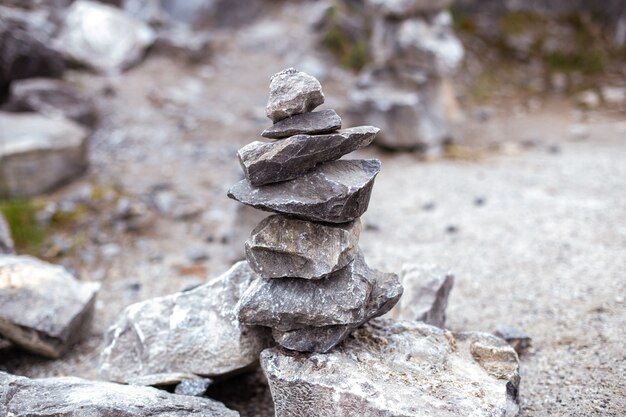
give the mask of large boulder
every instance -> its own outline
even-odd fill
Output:
[[[484,333],[452,333],[424,323],[376,319],[357,330],[340,345],[327,354],[304,354],[272,348],[261,353],[261,364],[270,384],[277,417],[307,416],[312,417],[351,416],[386,417],[392,416],[415,417],[433,416],[448,417],[489,417],[493,416],[512,417],[518,414],[519,363],[516,352],[500,338]]]
[[[64,183],[83,172],[87,166],[87,157],[86,153],[88,133],[85,129],[69,120],[58,119],[30,113],[21,114],[9,113],[0,113],[0,183],[0,196],[9,195],[21,197],[36,195],[50,190]]]
[[[92,381],[71,377],[63,377],[39,379],[31,379],[0,372],[0,416],[73,417],[202,417],[238,417],[239,413],[228,409],[221,403],[210,399],[171,394],[165,391],[149,387],[126,386],[106,382]]]
[[[152,299],[134,304],[125,309],[121,317],[107,332],[99,369],[100,376],[108,380],[119,382],[128,382],[138,377],[160,374],[183,373],[205,376],[217,377],[248,369],[257,362],[259,352],[266,347],[271,339],[268,329],[240,325],[234,312],[234,307],[244,292],[258,277],[243,260],[234,265],[229,271],[205,284],[189,291]],[[152,378],[151,386],[160,384],[158,378]]]
[[[90,328],[96,295],[100,284],[79,282],[65,268],[47,263],[28,256],[2,255],[0,259],[0,335],[26,350],[48,357],[57,358],[67,351],[70,346],[81,339]]]
[[[6,221],[3,216],[0,210],[0,254],[11,254],[15,252],[14,246],[9,227]]]

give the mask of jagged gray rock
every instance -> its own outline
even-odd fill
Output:
[[[245,146],[238,151],[238,157],[242,168],[247,178],[253,186],[258,186],[293,179],[307,172],[322,163],[339,159],[344,155],[369,145],[380,129],[370,126],[362,126],[343,130],[339,132],[313,136],[309,135],[297,135],[283,140],[267,143],[256,141]]]
[[[1,211],[0,212],[0,254],[11,254],[15,252],[14,246],[9,227]]]
[[[52,358],[58,358],[75,342],[81,339],[91,324],[94,304],[99,284],[79,282],[63,267],[50,264],[28,256],[4,255],[0,257],[0,334],[14,344],[32,352]]]
[[[206,398],[200,398],[171,394],[155,388],[120,385],[106,382],[92,381],[71,377],[32,379],[12,375],[0,371],[0,415],[5,416],[72,417],[199,417],[203,416],[220,417],[237,417],[240,413],[227,409],[222,403]]]
[[[328,417],[340,415],[382,417],[396,416],[411,417],[438,416],[444,417],[491,416],[514,417],[518,412],[519,363],[515,351],[498,337],[482,333],[467,333],[455,334],[424,323],[375,319],[354,332],[344,342],[327,354],[308,354],[289,352],[275,347],[261,352],[261,364],[270,384],[277,417],[288,417],[305,415],[309,417]]]
[[[317,79],[305,73],[292,68],[288,68],[272,76],[270,84],[270,93],[268,103],[266,107],[266,115],[275,123],[288,117],[299,114],[311,111],[324,102],[324,95],[322,91],[321,85]]]
[[[268,279],[262,278],[257,279],[244,294],[236,307],[236,313],[243,324],[267,326],[280,331],[285,331],[313,327],[361,323],[367,315],[371,294],[382,273],[371,269],[365,263],[362,253],[359,253],[353,262],[344,268],[318,280],[295,278]]]
[[[341,160],[329,162],[319,166],[313,170],[293,180],[254,188],[247,180],[243,180],[233,186],[228,192],[229,197],[258,209],[292,215],[306,220],[335,223],[343,223],[351,221],[362,215],[367,209],[375,177],[380,170],[380,160]]]
[[[212,379],[202,378],[198,378],[194,379],[184,379],[175,387],[174,394],[193,396],[203,396],[209,387],[212,383]]]
[[[318,279],[346,266],[354,259],[358,251],[358,241],[361,229],[361,224],[359,219],[346,223],[336,225],[311,222],[288,217],[281,215],[273,215],[263,220],[253,231],[250,237],[245,243],[246,257],[251,268],[265,278],[273,278],[292,277],[312,279]]]
[[[393,308],[402,295],[403,289],[398,276],[392,273],[382,273],[376,272],[374,285],[367,306],[365,316],[360,323],[319,327],[310,327],[284,332],[274,329],[272,333],[275,341],[285,348],[302,352],[312,352],[325,353],[344,340],[352,331],[373,318],[384,315]]]
[[[124,312],[119,320],[107,331],[105,346],[101,358],[99,372],[103,378],[118,382],[126,382],[139,376],[177,372],[208,376],[217,376],[232,373],[249,367],[257,361],[259,352],[268,345],[270,338],[268,329],[240,325],[234,313],[234,307],[246,289],[258,277],[243,260],[220,276],[192,290],[152,299],[131,305]]]
[[[321,111],[298,114],[282,120],[276,123],[262,132],[262,136],[273,139],[280,139],[301,134],[317,134],[331,132],[341,128],[342,120],[334,109],[321,110]]]
[[[441,328],[445,326],[447,304],[449,295],[454,284],[454,276],[449,272],[441,268],[432,266],[423,266],[412,264],[405,264],[402,269],[401,276],[401,281],[404,288],[404,296],[393,311],[393,318],[404,320],[418,320]]]

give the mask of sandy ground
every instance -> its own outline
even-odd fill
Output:
[[[503,323],[524,329],[533,339],[533,348],[521,358],[521,416],[622,416],[626,409],[626,353],[622,336],[626,325],[626,130],[623,113],[595,112],[582,122],[566,100],[557,98],[544,101],[533,112],[512,110],[514,106],[496,104],[489,121],[474,120],[471,108],[461,136],[465,144],[453,158],[424,161],[416,155],[384,152],[371,147],[356,156],[380,158],[384,164],[363,222],[367,224],[360,243],[371,266],[397,272],[405,262],[436,264],[450,269],[457,277],[447,313],[450,329],[491,331]],[[143,299],[166,294],[220,273],[241,256],[244,237],[264,215],[241,211],[224,193],[241,175],[235,156],[237,148],[257,138],[268,122],[263,113],[269,74],[304,61],[315,63],[317,52],[307,56],[298,51],[315,49],[299,23],[300,11],[287,7],[281,14],[249,26],[233,35],[219,38],[214,55],[204,64],[187,65],[153,53],[140,65],[115,80],[80,72],[69,77],[95,95],[104,120],[92,140],[92,169],[84,178],[50,197],[59,200],[90,183],[118,183],[130,196],[144,196],[155,187],[167,185],[185,198],[183,204],[201,207],[202,213],[183,220],[159,216],[147,230],[106,236],[89,246],[99,254],[94,261],[62,260],[75,268],[82,279],[103,282],[92,336],[59,361],[48,361],[15,351],[2,354],[0,369],[27,376],[72,375],[95,378],[103,332],[125,306]],[[242,416],[268,416],[268,393],[256,375],[238,378],[233,389],[247,392],[258,406],[243,405],[227,388],[213,387],[211,394],[242,410]],[[342,109],[351,75],[333,68],[322,79],[327,98],[324,108]],[[189,274],[188,250],[201,246],[210,257]],[[569,133],[573,123],[583,123],[590,135],[583,140]]]

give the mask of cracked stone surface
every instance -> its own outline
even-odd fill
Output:
[[[242,168],[247,178],[253,186],[258,186],[293,179],[309,171],[321,163],[336,160],[349,153],[369,145],[380,129],[370,126],[361,126],[343,130],[339,132],[320,135],[297,135],[283,140],[267,143],[256,141],[245,146],[238,151],[238,157]]]
[[[309,112],[295,115],[277,122],[262,132],[262,136],[273,139],[280,139],[301,134],[317,134],[331,132],[341,128],[342,120],[335,110],[329,109],[313,112]]]
[[[221,403],[210,399],[171,394],[165,391],[149,387],[126,386],[107,382],[92,381],[71,377],[64,377],[37,379],[31,379],[0,372],[0,415],[5,416],[72,417],[189,417],[193,416],[236,417],[240,414],[228,409]]]
[[[178,372],[207,376],[219,376],[245,369],[256,363],[260,351],[268,346],[271,339],[267,329],[240,325],[234,313],[234,307],[250,284],[258,277],[249,267],[245,261],[240,261],[222,275],[190,291],[152,299],[131,305],[123,312],[122,316],[106,333],[106,346],[102,353],[99,371],[103,378],[118,382],[128,382],[135,377]]]
[[[419,322],[397,321],[386,319],[375,319],[354,332],[340,345],[327,354],[296,353],[277,348],[267,349],[261,353],[261,364],[270,384],[277,417],[307,416],[314,417],[329,417],[339,415],[385,417],[391,416],[418,417],[434,416],[449,417],[473,416],[480,417],[497,416],[512,417],[518,414],[519,363],[516,352],[500,338],[484,333],[454,333]]]
[[[303,113],[310,112],[318,106],[324,103],[324,96],[321,85],[317,79],[310,75],[292,68],[288,68],[271,76],[269,101],[266,107],[266,115],[275,123],[294,115]]]
[[[67,351],[70,346],[85,336],[91,324],[95,300],[100,284],[80,282],[63,267],[50,264],[29,256],[3,255],[0,258],[0,335],[23,349],[51,358],[57,358]]]
[[[274,278],[293,277],[311,279],[317,279],[325,276],[348,265],[355,257],[358,251],[358,241],[361,230],[361,223],[359,219],[338,225],[311,222],[279,215],[273,215],[263,220],[253,231],[250,237],[245,244],[246,256],[249,264],[253,270],[265,278]]]
[[[335,223],[343,223],[351,221],[361,216],[367,209],[375,178],[380,170],[381,162],[375,159],[368,160],[339,160],[326,163],[303,175],[293,180],[259,187],[252,186],[247,180],[243,180],[234,185],[228,192],[229,197],[258,209],[292,215],[306,220]]]

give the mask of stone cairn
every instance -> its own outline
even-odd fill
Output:
[[[369,125],[341,130],[341,119],[334,110],[311,111],[325,101],[319,81],[308,74],[289,68],[271,77],[269,101],[265,113],[275,123],[261,134],[274,142],[255,141],[238,150],[238,157],[246,178],[233,186],[228,193],[228,197],[258,209],[279,213],[266,218],[255,228],[245,244],[247,262],[260,278],[254,281],[241,298],[235,309],[240,323],[270,327],[276,343],[288,349],[305,352],[326,352],[346,338],[351,331],[373,318],[386,313],[397,303],[403,291],[397,274],[379,272],[368,267],[357,245],[362,225],[359,218],[367,209],[374,181],[381,165],[379,160],[339,160],[342,156],[371,144],[379,129]]]

